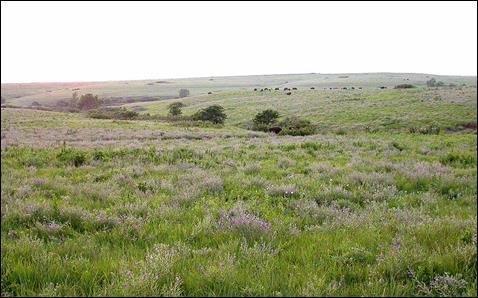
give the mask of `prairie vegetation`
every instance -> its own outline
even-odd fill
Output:
[[[352,74],[332,79],[355,89],[330,89],[316,83],[314,90],[304,81],[285,91],[270,83],[268,92],[253,91],[254,87],[226,89],[210,94],[198,94],[194,84],[182,86],[192,91],[189,96],[172,100],[127,104],[120,108],[102,110],[108,117],[27,109],[1,108],[1,244],[2,296],[57,296],[64,295],[87,296],[369,296],[476,296],[477,228],[477,182],[476,87],[461,86],[461,81],[439,78],[447,84],[456,83],[456,87],[427,87],[425,77],[418,83],[408,74],[415,89],[392,89],[401,82],[391,81],[385,90],[363,78],[363,90],[346,81],[361,78]],[[254,125],[281,126],[287,132],[276,134],[254,129]],[[171,115],[171,103],[176,103],[175,112]],[[155,83],[169,87],[176,83]],[[138,105],[144,108],[131,114]],[[222,84],[216,77],[212,83]]]

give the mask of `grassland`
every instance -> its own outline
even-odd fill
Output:
[[[378,90],[372,87],[359,90],[308,89],[304,87],[288,96],[280,92],[261,93],[237,88],[183,98],[185,115],[214,103],[224,106],[229,117],[221,127],[187,127],[163,121],[119,121],[90,119],[82,115],[20,109],[2,109],[1,136],[1,224],[2,296],[43,295],[238,296],[477,296],[477,186],[476,87],[402,90]],[[276,108],[283,116],[294,115],[309,119],[319,127],[319,133],[311,136],[278,136],[246,129],[255,113],[266,108]],[[129,104],[130,108],[141,105],[145,112],[165,115],[167,102]],[[439,134],[410,133],[413,129],[430,125],[440,128]]]
[[[132,101],[152,100],[178,96],[178,91],[182,88],[187,88],[191,95],[203,95],[209,92],[217,93],[227,91],[250,90],[254,88],[273,87],[296,87],[305,88],[314,87],[320,89],[324,88],[361,87],[368,89],[376,89],[380,86],[392,87],[398,84],[407,83],[422,87],[426,86],[426,81],[433,77],[437,80],[441,80],[446,84],[466,85],[476,87],[476,77],[446,76],[439,76],[427,74],[401,73],[366,73],[362,74],[294,74],[222,77],[212,77],[177,79],[165,79],[126,81],[63,83],[1,84],[1,93],[7,104],[19,106],[28,106],[35,101],[44,106],[54,106],[58,101],[71,99],[72,94],[75,90],[81,94],[90,93],[97,94],[102,99],[128,99]]]

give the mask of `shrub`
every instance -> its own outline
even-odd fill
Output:
[[[209,121],[216,124],[223,124],[227,116],[224,112],[224,108],[221,106],[217,105],[213,105],[199,111],[195,114],[192,116],[193,120],[196,120]]]
[[[178,116],[182,114],[182,110],[181,109],[184,105],[183,103],[179,102],[173,102],[175,103],[171,103],[168,107],[170,116]]]
[[[427,87],[435,87],[436,84],[436,80],[433,78],[431,79],[426,82]]]
[[[71,164],[75,166],[76,167],[78,167],[84,164],[86,160],[86,154],[83,152],[68,148],[62,148],[60,152],[59,152],[57,156],[58,160],[59,160],[67,164]]]
[[[253,120],[254,124],[263,124],[268,125],[272,124],[276,121],[279,116],[279,113],[276,111],[271,109],[267,109],[257,114]]]
[[[125,120],[129,120],[138,118],[139,114],[137,112],[125,109],[126,108],[102,108],[104,109],[99,109],[91,110],[88,112],[88,116],[92,118],[99,119],[110,119]]]
[[[190,93],[188,89],[180,89],[179,92],[179,97],[181,98],[189,96]]]
[[[78,108],[81,110],[89,110],[98,108],[101,104],[101,100],[100,99],[99,100],[97,95],[94,95],[90,93],[88,94],[81,95],[81,96],[78,102]]]
[[[414,85],[410,84],[400,84],[398,85],[397,85],[393,88],[398,89],[404,89],[413,88],[417,88]]]
[[[288,117],[279,123],[279,125],[282,129],[282,131],[278,134],[285,135],[289,135],[300,136],[311,135],[315,133],[316,132],[316,128],[311,124],[309,120],[296,117]]]

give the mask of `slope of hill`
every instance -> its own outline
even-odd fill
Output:
[[[458,85],[465,84],[469,86],[476,86],[476,77],[444,76],[425,74],[401,73],[366,73],[362,74],[295,74],[273,75],[214,77],[175,79],[165,79],[130,81],[91,82],[71,83],[39,83],[17,84],[1,84],[1,96],[11,105],[27,106],[35,101],[43,105],[53,105],[60,100],[69,100],[76,89],[80,94],[89,93],[97,94],[100,98],[121,99],[133,101],[139,101],[147,99],[159,99],[177,96],[179,89],[184,88],[190,89],[191,95],[207,94],[209,92],[217,92],[266,87],[297,87],[334,88],[351,87],[376,88],[380,86],[392,87],[402,83],[408,83],[420,86],[425,86],[427,80],[433,77],[447,84],[453,83]]]

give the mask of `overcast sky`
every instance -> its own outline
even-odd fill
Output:
[[[202,2],[117,2],[39,3],[1,1],[1,82],[51,82],[172,78],[209,76],[299,73],[412,72],[451,75],[477,75],[477,2],[425,2],[367,3],[279,2]]]

